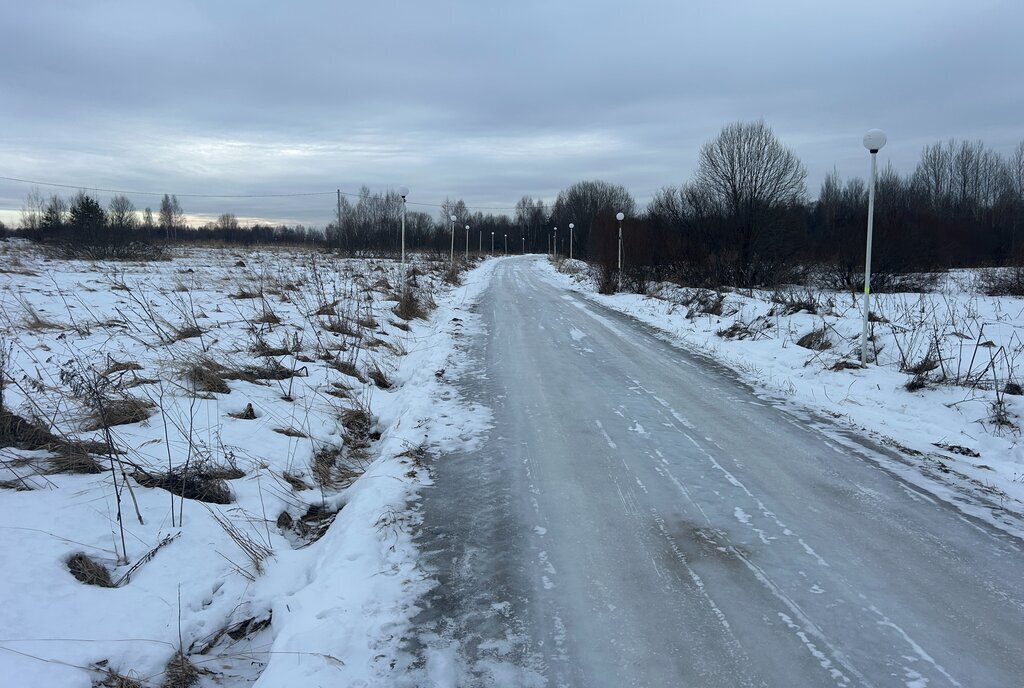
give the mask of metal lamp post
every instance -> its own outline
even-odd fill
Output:
[[[479,235],[478,240],[479,238],[478,254],[482,256],[482,230],[483,229],[479,230]]]
[[[451,227],[451,241],[450,258],[450,262],[453,266],[454,262],[454,223],[457,217],[453,214],[450,215]]]
[[[522,254],[525,255],[525,236],[523,236],[522,239]]]
[[[401,264],[403,275],[405,271],[405,230],[406,208],[406,198],[409,193],[408,187],[400,186],[397,190],[401,197],[402,201],[401,234]]]
[[[864,368],[867,364],[867,352],[869,320],[870,286],[873,221],[874,204],[877,169],[877,153],[886,144],[887,136],[882,130],[872,129],[867,132],[863,139],[863,144],[869,151],[871,155],[871,175],[869,189],[867,231],[864,288],[864,302],[863,325],[861,341],[861,363]]]
[[[493,256],[494,252],[494,237],[495,233],[493,230],[491,234],[492,235],[491,252],[490,250],[491,256]]]
[[[558,253],[557,248],[557,227],[552,228],[554,232],[553,239],[553,250],[552,252],[554,257],[557,258]]]
[[[466,235],[465,254],[465,258],[468,262],[468,249],[469,233],[470,227],[467,223],[465,226]]]
[[[618,212],[616,215],[619,225],[618,240],[618,290],[621,291],[622,285],[622,254],[623,250],[622,227],[622,222],[624,219],[624,213]]]
[[[573,258],[573,239],[574,223],[570,222],[569,224],[570,234],[569,258],[571,261]]]

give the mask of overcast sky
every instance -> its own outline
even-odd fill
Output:
[[[730,121],[764,119],[806,165],[811,196],[834,166],[843,176],[864,175],[869,161],[860,141],[865,129],[883,127],[890,137],[879,161],[909,172],[925,144],[950,138],[979,139],[1005,153],[1024,138],[1024,3],[1019,0],[771,0],[636,2],[514,0],[317,2],[16,2],[0,0],[0,176],[80,186],[177,193],[189,215],[227,213],[323,226],[333,216],[331,196],[284,199],[196,199],[184,194],[258,194],[411,187],[410,201],[437,205],[448,195],[472,206],[509,207],[524,194],[552,201],[559,190],[581,179],[600,179],[625,185],[643,205],[655,190],[690,178],[700,146]],[[16,222],[30,185],[0,180],[0,220]],[[131,196],[138,208],[159,205],[159,197]],[[44,194],[74,191],[39,187]]]

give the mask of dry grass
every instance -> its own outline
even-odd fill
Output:
[[[248,403],[242,411],[235,413],[229,412],[227,415],[233,418],[244,420],[255,420],[257,417],[251,403]]]
[[[322,328],[326,331],[355,338],[361,338],[362,334],[359,330],[355,329],[351,321],[346,318],[335,316],[328,317],[326,322],[322,322]]]
[[[295,532],[305,540],[307,546],[317,541],[325,534],[336,517],[337,513],[320,505],[314,504],[309,506],[307,512],[294,523]]]
[[[827,337],[827,329],[823,327],[811,331],[799,338],[795,343],[800,347],[816,351],[824,351],[832,348],[832,344]]]
[[[415,319],[425,319],[428,314],[426,305],[418,295],[414,287],[406,285],[397,296],[398,304],[393,308],[393,313],[400,318],[407,321]]]
[[[197,392],[210,393],[221,393],[226,394],[232,392],[222,375],[223,367],[207,357],[200,357],[185,368],[184,376],[193,386]]]
[[[112,375],[125,372],[143,370],[142,366],[135,362],[130,361],[124,362],[119,362],[111,360],[110,365],[100,374],[104,377],[109,377]]]
[[[200,676],[200,672],[183,653],[177,652],[168,662],[164,670],[164,680],[161,684],[161,688],[190,688],[198,684]]]
[[[94,409],[85,426],[86,430],[93,431],[116,426],[142,422],[146,420],[153,415],[155,407],[154,403],[148,399],[131,397],[124,397],[105,400]]]
[[[338,483],[339,477],[336,473],[336,469],[343,450],[333,445],[325,445],[316,451],[311,461],[310,468],[313,477],[318,486],[324,489],[334,488]]]
[[[25,315],[22,324],[25,329],[31,332],[40,332],[50,330],[63,329],[62,325],[42,315],[32,306],[26,302],[22,302],[22,306],[25,311]]]
[[[40,423],[27,420],[0,407],[0,448],[10,447],[27,450],[43,450],[55,453],[49,460],[53,473],[94,474],[102,472],[102,467],[88,454],[105,452],[108,448],[102,444],[90,442],[86,443],[73,441],[56,436]]]
[[[97,562],[84,553],[80,552],[71,556],[67,561],[68,570],[79,581],[86,584],[109,588],[115,587],[108,571],[103,565]]]
[[[307,484],[300,475],[290,471],[282,471],[282,477],[295,491],[299,492],[311,489],[311,486]]]
[[[102,675],[102,679],[94,684],[94,688],[145,688],[142,681],[134,677],[121,674],[114,671],[105,666],[106,661],[104,659],[103,666],[94,665],[93,669]]]
[[[158,472],[151,472],[139,469],[132,476],[139,485],[149,488],[161,488],[181,497],[203,502],[223,505],[233,502],[233,497],[226,480],[241,478],[245,474],[237,468],[220,466],[205,462],[197,462],[187,468],[180,466],[170,471]]]
[[[183,325],[185,326],[172,328],[171,336],[168,338],[168,342],[175,342],[182,341],[187,339],[199,337],[206,333],[204,330],[196,325]]]
[[[328,364],[332,367],[340,372],[356,379],[363,383],[367,381],[365,377],[360,372],[353,362],[349,361],[344,361],[335,359]]]
[[[274,428],[273,431],[280,434],[290,437],[295,438],[306,438],[309,436],[307,434],[297,429],[288,427],[290,428]]]
[[[381,389],[390,389],[393,385],[388,379],[385,373],[375,364],[368,372],[367,374],[377,387]]]

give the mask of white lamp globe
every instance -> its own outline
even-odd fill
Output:
[[[569,223],[569,227],[571,230],[574,229],[574,223]]]
[[[404,200],[409,193],[409,188],[405,186],[401,186],[397,188],[397,191]]]
[[[466,224],[468,225],[465,225],[465,229],[468,230],[470,229],[470,225]]]
[[[865,134],[863,140],[863,146],[873,153],[881,149],[887,141],[887,136],[882,130],[876,129],[872,129]]]
[[[620,222],[624,220],[624,213],[620,212],[619,211],[616,215],[616,219]]]
[[[455,215],[453,214],[451,214],[450,217],[450,221],[454,222],[457,219]]]

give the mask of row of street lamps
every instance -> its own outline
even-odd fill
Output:
[[[869,328],[871,263],[874,206],[877,171],[877,154],[887,141],[886,133],[878,129],[871,129],[864,135],[863,144],[871,156],[871,173],[869,187],[867,229],[865,260],[863,318],[860,353],[862,366],[867,367],[867,349]],[[615,217],[618,222],[618,291],[622,290],[623,254],[622,223],[625,217],[623,212],[618,212]],[[401,242],[401,265],[404,273],[405,267],[405,230],[406,198],[409,192],[408,187],[402,186],[397,189],[402,199]],[[457,218],[453,213],[450,217],[451,225],[451,237],[450,260],[454,264],[454,232]],[[572,259],[574,222],[568,224],[570,232],[569,259]],[[554,228],[551,254],[557,255],[557,227]],[[466,231],[466,258],[468,259],[469,224],[464,226]],[[495,232],[491,231],[491,253],[494,254],[494,242]],[[479,238],[479,250],[482,254],[482,229]],[[508,251],[507,233],[504,236],[506,256]],[[522,237],[523,252],[525,255],[525,237]]]

